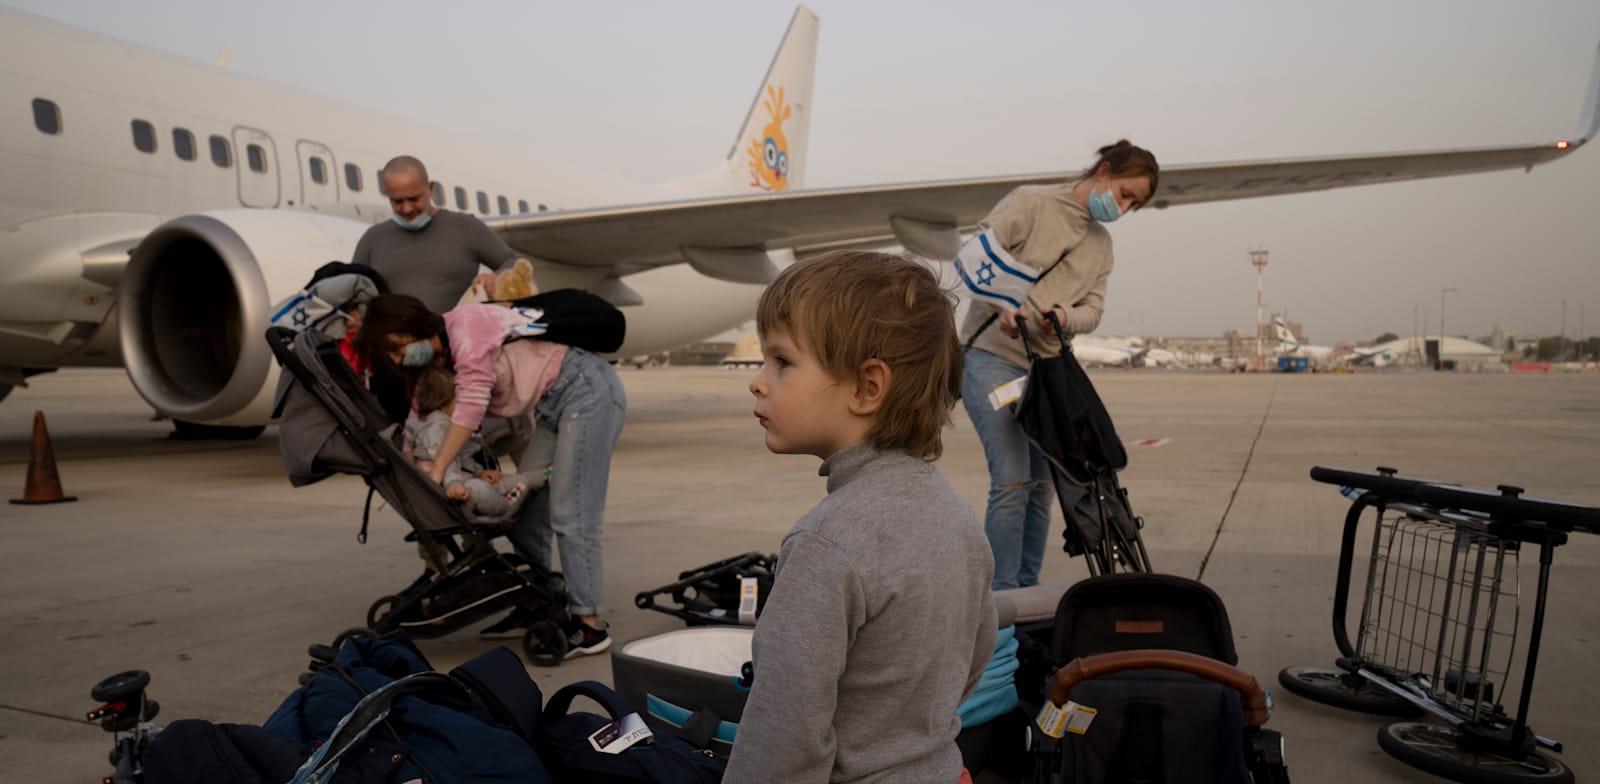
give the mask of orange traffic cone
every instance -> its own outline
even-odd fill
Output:
[[[55,462],[53,451],[42,411],[35,411],[30,457],[23,498],[10,499],[10,503],[33,505],[76,501],[75,497],[64,495]]]

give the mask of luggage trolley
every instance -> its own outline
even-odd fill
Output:
[[[1353,499],[1343,530],[1332,621],[1334,638],[1341,655],[1336,668],[1288,667],[1279,674],[1280,684],[1293,693],[1337,707],[1395,716],[1427,713],[1445,723],[1396,722],[1379,729],[1378,744],[1396,759],[1435,775],[1464,783],[1572,782],[1572,771],[1546,751],[1561,752],[1560,742],[1534,734],[1527,721],[1545,617],[1553,551],[1573,532],[1600,533],[1600,509],[1523,497],[1521,488],[1503,485],[1495,493],[1400,476],[1387,467],[1371,473],[1314,467],[1313,480],[1341,486]],[[1518,567],[1523,549],[1537,547],[1538,570],[1530,624],[1524,619]],[[1352,641],[1346,623],[1352,588],[1360,590],[1360,618]],[[1359,546],[1369,561],[1363,584],[1353,586],[1352,573]],[[1358,528],[1369,509],[1375,522],[1370,543],[1358,541]],[[1518,698],[1510,711],[1501,701],[1515,689]]]

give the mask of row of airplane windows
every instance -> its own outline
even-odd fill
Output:
[[[60,135],[64,127],[59,106],[52,101],[37,97],[32,104],[34,120],[37,130],[48,135]],[[156,128],[147,120],[135,119],[131,121],[132,140],[135,148],[142,153],[155,154],[158,146]],[[194,162],[198,157],[195,135],[187,129],[174,126],[171,135],[174,154],[181,160]],[[231,140],[219,135],[211,135],[207,141],[211,161],[220,168],[231,168],[234,164]],[[269,168],[266,150],[259,143],[246,144],[246,164],[252,172],[266,174]],[[310,156],[307,161],[308,172],[313,182],[320,185],[328,184],[329,178],[328,165],[321,156]],[[346,163],[344,167],[345,183],[350,192],[361,192],[364,186],[362,169],[354,164]],[[492,215],[489,195],[480,190],[475,193],[477,211],[484,215]],[[453,190],[456,208],[465,211],[470,209],[467,189],[457,186]],[[432,199],[436,206],[445,206],[445,187],[434,181]],[[511,203],[505,195],[495,197],[499,215],[511,215]],[[528,200],[517,200],[518,213],[530,213]],[[381,168],[375,176],[379,193],[383,193]],[[537,204],[537,212],[547,212],[547,205]]]

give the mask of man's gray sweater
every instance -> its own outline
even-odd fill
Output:
[[[783,542],[777,566],[777,580],[754,633],[755,683],[743,715],[724,784],[831,782],[956,783],[963,765],[954,740],[960,728],[956,708],[974,689],[991,656],[997,629],[990,584],[994,564],[981,526],[968,505],[933,465],[904,453],[856,445],[828,457],[819,472],[827,478],[828,495],[796,524]]]

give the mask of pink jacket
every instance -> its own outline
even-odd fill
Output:
[[[485,304],[463,304],[443,315],[456,377],[456,399],[452,422],[476,431],[486,413],[502,416],[518,416],[528,413],[557,378],[567,349],[564,345],[536,339],[526,338],[504,343],[513,325],[523,324],[526,318],[504,307]]]

